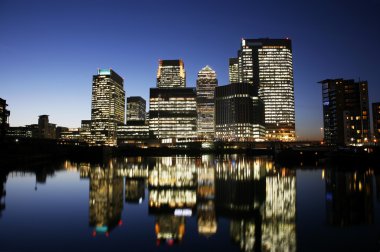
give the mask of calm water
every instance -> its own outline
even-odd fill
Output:
[[[67,161],[61,164],[45,167],[37,173],[13,172],[0,177],[0,192],[4,192],[1,199],[0,222],[0,251],[209,251],[213,250],[234,251],[380,251],[380,174],[371,169],[341,170],[326,167],[314,168],[301,167],[290,169],[275,165],[270,158],[235,155],[216,157],[207,155],[199,157],[188,157],[126,158],[110,160],[104,164],[76,163]]]

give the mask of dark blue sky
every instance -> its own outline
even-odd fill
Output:
[[[228,84],[228,58],[236,56],[242,38],[291,38],[293,43],[293,54],[297,135],[302,139],[319,137],[322,124],[321,89],[317,82],[327,78],[358,78],[369,81],[370,102],[380,101],[380,48],[380,0],[276,0],[259,1],[255,0],[217,0],[167,1],[67,0],[0,0],[0,97],[7,100],[11,111],[10,124],[14,126],[36,123],[39,114],[49,114],[51,122],[62,126],[79,127],[81,119],[90,119],[92,75],[96,74],[97,68],[112,68],[125,79],[126,96],[139,95],[149,100],[149,88],[155,86],[158,59],[183,59],[187,73],[187,86],[195,86],[197,72],[206,65],[210,65],[217,73],[220,85]]]

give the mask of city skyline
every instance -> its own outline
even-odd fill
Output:
[[[291,38],[293,45],[293,59],[296,121],[296,134],[302,139],[317,139],[321,137],[320,128],[323,124],[321,99],[322,95],[318,81],[329,78],[359,79],[368,81],[370,103],[380,101],[380,77],[376,75],[376,61],[380,53],[375,50],[379,35],[376,25],[379,21],[377,14],[380,7],[380,1],[348,2],[343,6],[337,1],[321,1],[317,3],[304,3],[300,1],[255,3],[244,1],[237,3],[222,3],[211,1],[199,5],[197,1],[181,5],[169,1],[161,6],[156,2],[127,3],[112,1],[108,5],[111,14],[104,14],[104,19],[98,21],[95,14],[105,5],[104,1],[82,1],[71,5],[66,1],[58,2],[39,1],[32,3],[25,1],[1,1],[0,6],[0,27],[6,35],[0,44],[0,96],[7,101],[11,126],[23,126],[34,122],[40,114],[48,114],[52,122],[68,127],[79,127],[81,120],[90,117],[91,77],[97,68],[112,68],[124,78],[126,96],[141,96],[148,101],[149,89],[155,86],[158,59],[181,59],[186,63],[187,87],[195,87],[197,72],[206,65],[210,65],[216,72],[221,86],[228,84],[228,59],[235,56],[242,38]],[[182,20],[165,30],[157,27],[156,22],[174,20],[173,16]],[[108,29],[112,33],[120,32],[120,37],[102,38],[101,34]],[[270,8],[273,12],[267,16],[263,13],[251,10]],[[356,19],[358,13],[366,14]]]

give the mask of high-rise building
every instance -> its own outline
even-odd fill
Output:
[[[197,122],[196,97],[196,92],[194,88],[150,88],[150,100],[149,123],[149,129],[152,135],[159,139],[175,139],[178,141],[187,141],[196,138],[197,130],[196,132]]]
[[[157,78],[157,88],[150,88],[149,130],[151,135],[158,139],[171,139],[166,143],[172,143],[173,140],[177,142],[186,141],[196,138],[197,117],[196,102],[196,93],[194,88],[186,88],[186,84],[184,64],[182,60],[160,60],[159,63]]]
[[[261,98],[258,97],[257,87],[247,83],[235,83],[230,85],[216,87],[215,92],[215,133],[216,139],[224,141],[240,141],[244,142],[257,141],[261,141],[265,140],[264,111],[264,104]]]
[[[247,83],[257,86],[259,95],[265,105],[265,124],[267,132],[267,139],[272,140],[291,141],[295,140],[295,120],[294,97],[293,69],[292,62],[292,53],[291,40],[287,39],[272,39],[267,38],[263,39],[242,39],[242,43],[241,48],[238,52],[238,82]],[[230,82],[232,77],[230,75]]]
[[[121,125],[125,123],[125,92],[123,88],[124,79],[111,69],[99,69],[98,74],[93,76],[92,95],[91,124],[91,137],[90,144],[97,145],[116,145],[116,135],[117,125]]]
[[[127,121],[145,120],[146,114],[146,100],[139,96],[130,96],[132,97],[127,97]]]
[[[171,88],[186,87],[186,75],[184,67],[184,64],[182,60],[160,60],[158,69],[157,74],[157,88]]]
[[[197,126],[198,136],[203,139],[213,139],[215,131],[214,128],[214,96],[215,88],[218,84],[215,71],[208,66],[206,66],[199,71],[197,81],[197,86],[196,90],[197,94]]]
[[[374,138],[378,143],[380,140],[380,102],[376,102],[378,103],[372,103],[373,122],[373,126]]]
[[[6,109],[7,105],[5,100],[1,98],[0,99],[0,138],[3,138],[6,134],[6,132],[9,126],[9,124],[8,120],[10,115],[10,111]]]
[[[370,140],[369,108],[368,95],[368,85],[367,81],[363,81],[355,82],[354,80],[334,79],[327,79],[319,82],[322,86],[323,117],[324,129],[324,140],[327,144],[342,145],[362,144]]]
[[[237,58],[230,58],[229,61],[229,83],[238,83],[239,81],[239,59]]]

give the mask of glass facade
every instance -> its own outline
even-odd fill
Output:
[[[216,87],[215,96],[215,135],[217,140],[222,141],[236,141],[243,142],[264,141],[265,139],[264,102],[257,96],[257,88],[250,84],[246,83],[235,83],[230,85]]]
[[[145,120],[146,114],[146,100],[139,96],[134,96],[132,97],[127,97],[127,113],[126,120],[128,121],[141,120]]]
[[[196,93],[195,88],[150,88],[149,131],[156,138],[160,139],[173,138],[177,141],[187,141],[196,138],[197,132],[196,130],[197,126]]]
[[[158,69],[157,74],[157,88],[171,88],[186,87],[186,75],[184,67],[184,64],[182,60],[160,60]]]
[[[324,141],[328,144],[341,145],[361,145],[370,140],[370,133],[368,91],[368,85],[367,81],[354,82],[354,80],[334,79],[327,79],[319,82],[322,86],[323,118]]]
[[[248,83],[257,86],[259,94],[265,105],[265,115],[266,137],[270,140],[295,141],[295,119],[293,74],[291,40],[287,39],[243,39],[241,47],[238,53],[238,68],[239,82]]]
[[[239,59],[237,58],[230,58],[229,61],[229,83],[238,83],[239,81]]]
[[[214,96],[215,88],[218,84],[215,71],[208,66],[206,66],[199,71],[197,81],[197,86],[196,90],[197,94],[197,129],[199,138],[204,139],[213,140],[215,131],[214,128]]]
[[[117,126],[125,123],[125,92],[123,88],[123,84],[124,80],[115,72],[111,69],[107,71],[100,69],[98,71],[98,75],[93,76],[92,95],[91,124],[91,131],[90,144],[95,145],[116,145],[116,134]]]

